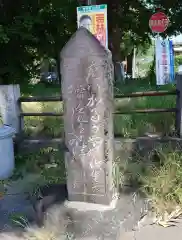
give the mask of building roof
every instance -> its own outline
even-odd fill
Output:
[[[182,47],[174,47],[174,51],[177,52],[182,52]]]

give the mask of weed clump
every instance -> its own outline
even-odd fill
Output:
[[[166,212],[170,214],[178,206],[182,207],[182,154],[179,150],[173,151],[169,149],[165,149],[167,150],[162,150],[158,151],[159,156],[161,160],[160,165],[155,164],[151,164],[146,171],[145,176],[140,177],[143,184],[142,188],[141,188],[144,193],[151,199],[153,207],[154,207],[157,213],[164,213]]]

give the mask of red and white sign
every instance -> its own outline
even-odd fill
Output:
[[[152,32],[156,33],[160,33],[164,32],[167,28],[169,24],[169,20],[167,16],[162,12],[158,12],[154,14],[153,14],[150,19],[149,21],[149,25],[152,31]]]

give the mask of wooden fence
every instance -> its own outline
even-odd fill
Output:
[[[130,98],[143,97],[147,97],[152,96],[150,97],[160,96],[177,95],[179,92],[176,90],[172,90],[174,91],[155,91],[141,92],[129,93],[121,95],[116,95],[115,98],[117,99]],[[177,108],[160,108],[162,109],[156,108],[152,108],[148,109],[137,109],[126,111],[121,111],[114,113],[117,114],[123,114],[140,113],[150,113],[167,112],[176,112],[177,110]]]
[[[17,130],[16,139],[18,142],[20,141],[36,143],[43,142],[63,142],[62,138],[55,138],[50,140],[46,139],[24,139],[27,137],[23,134],[24,128],[24,123],[23,118],[30,116],[38,117],[42,116],[47,117],[58,117],[62,118],[64,113],[50,112],[23,112],[22,107],[22,103],[27,102],[62,102],[62,96],[50,97],[41,97],[37,96],[31,97],[20,97],[20,91],[19,86],[8,85],[0,87],[3,88],[3,92],[6,91],[6,95],[4,97],[3,101],[0,102],[1,106],[0,107],[3,109],[2,114],[5,114],[2,117],[4,124],[14,126]],[[145,97],[150,97],[155,98],[156,96],[160,97],[161,96],[166,96],[171,95],[176,96],[176,104],[171,108],[162,108],[132,109],[115,109],[114,113],[115,115],[130,114],[139,114],[166,113],[175,113],[175,132],[182,140],[182,75],[176,75],[176,89],[168,91],[159,91],[137,92],[121,94],[117,94],[113,97],[116,99],[132,98]],[[115,137],[124,137],[117,134]],[[5,100],[10,96],[9,101]]]
[[[180,126],[179,121],[177,121],[180,110],[180,109],[177,108],[177,104],[179,106],[178,102],[180,98],[180,92],[177,90],[174,90],[170,91],[156,91],[142,92],[138,92],[122,94],[117,94],[113,97],[116,99],[131,98],[146,97],[165,96],[172,95],[176,95],[176,107],[172,108],[158,108],[140,109],[136,109],[125,111],[115,111],[114,114],[118,115],[127,114],[131,114],[135,113],[139,114],[140,113],[159,113],[172,112],[176,113],[176,131],[179,136],[181,136],[180,131]],[[20,97],[18,101],[21,110],[21,103],[26,102],[58,102],[62,101],[62,97],[58,97]],[[59,117],[63,117],[63,113],[47,112],[42,112],[38,113],[32,112],[25,113],[21,111],[19,115],[20,119],[20,125],[21,123],[23,118],[29,116],[40,116]],[[44,139],[24,139],[24,141],[28,143],[28,142],[33,143],[47,142],[48,140]],[[58,142],[62,140],[58,138],[59,139],[55,139],[49,140],[49,141],[54,142]],[[118,135],[117,135],[117,137],[122,137]]]

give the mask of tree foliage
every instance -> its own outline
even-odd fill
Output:
[[[160,10],[162,11],[168,16],[170,23],[168,28],[164,35],[168,35],[168,36],[177,34],[182,33],[182,17],[181,19],[182,11],[182,0],[175,0],[171,1],[161,0],[147,0],[147,5],[153,13],[157,11],[155,10]]]
[[[67,40],[75,29],[76,16],[75,12],[76,6],[76,1],[62,0],[29,0],[25,1],[21,0],[14,1],[10,0],[1,0],[0,5],[0,53],[1,51],[0,60],[0,84],[6,84],[10,82],[17,83],[29,79],[30,76],[36,74],[36,68],[39,62],[40,58],[46,56],[55,57],[66,42]]]
[[[25,81],[36,74],[37,67],[41,58],[48,57],[52,57],[59,61],[59,52],[72,34],[76,29],[76,8],[79,4],[86,5],[86,1],[82,0],[78,1],[74,0],[19,0],[15,1],[9,0],[0,0],[0,78],[0,84],[15,83]],[[109,47],[113,54],[113,61],[121,61],[123,58],[132,53],[134,46],[138,46],[149,47],[151,32],[148,25],[150,16],[159,8],[163,10],[168,16],[170,20],[170,25],[165,34],[171,35],[177,33],[182,32],[182,20],[181,16],[182,10],[182,0],[175,0],[171,1],[161,0],[95,0],[96,4],[108,4]]]

